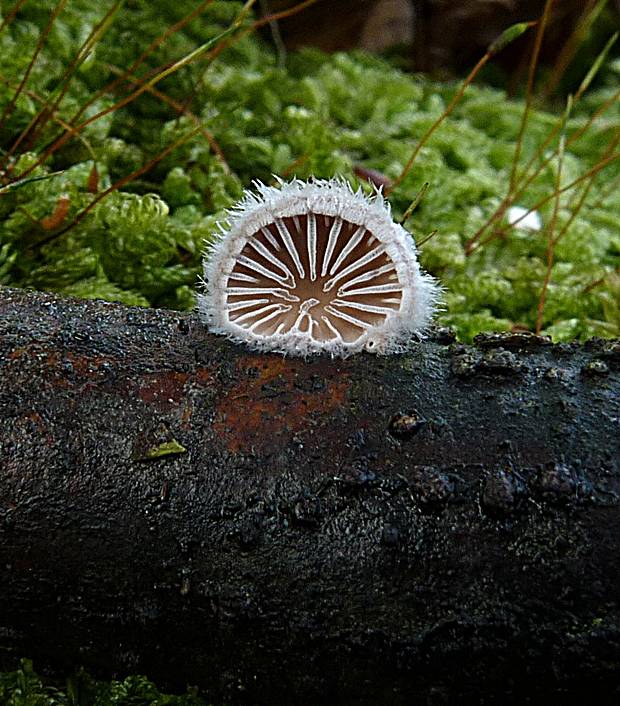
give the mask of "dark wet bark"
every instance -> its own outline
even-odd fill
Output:
[[[620,507],[620,344],[610,342],[555,346],[533,336],[483,337],[475,348],[457,345],[442,331],[407,355],[379,358],[364,354],[344,361],[284,359],[276,355],[256,355],[206,332],[193,315],[76,301],[0,289],[0,647],[4,653],[34,657],[38,668],[68,670],[80,663],[100,675],[145,673],[169,688],[199,683],[214,702],[276,704],[402,704],[566,702],[566,694],[595,703],[617,703],[620,681]]]

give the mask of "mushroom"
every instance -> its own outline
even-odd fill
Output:
[[[413,238],[404,228],[392,220],[389,205],[378,190],[370,198],[360,190],[354,192],[348,183],[338,179],[301,181],[296,179],[274,187],[255,182],[256,193],[247,191],[242,201],[229,213],[229,220],[211,244],[204,261],[204,292],[198,295],[199,312],[211,331],[248,344],[255,349],[300,356],[323,352],[342,357],[364,350],[385,354],[402,350],[414,333],[421,333],[430,321],[439,290],[434,279],[419,270]]]

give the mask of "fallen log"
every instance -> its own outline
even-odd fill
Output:
[[[472,347],[455,343],[448,331],[438,330],[406,354],[382,358],[363,353],[343,361],[317,357],[307,361],[254,353],[207,333],[193,315],[0,289],[0,646],[4,654],[34,657],[37,669],[66,671],[80,664],[102,676],[144,673],[170,689],[197,683],[215,704],[421,704],[565,702],[566,694],[598,704],[617,703],[620,692],[620,462],[620,343],[608,341],[552,346],[547,339],[520,334],[484,335]]]

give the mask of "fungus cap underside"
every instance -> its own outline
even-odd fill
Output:
[[[412,236],[392,220],[388,204],[379,193],[369,198],[340,180],[303,182],[295,180],[275,188],[256,183],[258,194],[247,192],[245,198],[230,214],[229,222],[205,256],[204,269],[206,292],[198,296],[199,309],[210,330],[250,344],[254,349],[276,351],[291,355],[327,352],[334,356],[345,356],[363,350],[385,353],[399,351],[413,333],[422,331],[430,320],[437,290],[434,280],[419,269]]]

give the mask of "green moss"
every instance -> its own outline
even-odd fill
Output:
[[[170,105],[148,93],[91,123],[29,176],[63,173],[42,181],[29,181],[0,195],[0,283],[179,309],[191,308],[204,240],[212,237],[216,223],[254,179],[271,180],[273,174],[293,173],[300,177],[341,175],[356,183],[352,168],[358,163],[397,177],[419,139],[443,111],[457,87],[406,74],[379,59],[355,52],[326,56],[313,49],[290,55],[285,69],[277,67],[273,51],[254,36],[235,39],[215,61],[202,60],[184,67],[156,87],[193,112],[180,117]],[[431,187],[408,225],[418,240],[436,229],[438,234],[421,247],[421,263],[441,280],[447,295],[439,323],[453,325],[463,340],[482,330],[501,330],[517,324],[533,327],[546,268],[547,233],[513,229],[468,256],[465,245],[493,213],[506,193],[524,104],[488,87],[470,87],[458,107],[423,148],[413,169],[390,196],[395,215],[400,217],[426,180]],[[568,228],[556,247],[544,318],[545,331],[560,339],[598,335],[620,336],[615,291],[608,277],[620,264],[620,190],[612,186],[620,176],[620,159],[601,172],[577,218],[571,217],[581,189],[572,189],[561,197],[556,233]],[[88,58],[79,65],[57,110],[57,118],[68,122],[87,101],[92,101],[79,120],[103,110],[133,89],[122,81],[114,92],[98,95],[99,89],[131,64],[165,29],[196,7],[190,0],[173,3],[141,1],[124,4]],[[39,111],[38,97],[56,97],[65,85],[64,69],[108,7],[78,0],[61,13],[17,103],[0,130],[0,144],[6,151]],[[54,3],[46,0],[25,5],[0,37],[0,110],[9,105]],[[178,60],[231,25],[243,4],[217,0],[197,19],[159,44],[135,73],[142,76]],[[578,139],[568,143],[562,167],[563,185],[583,174],[600,159],[620,123],[618,101]],[[62,231],[95,197],[89,178],[96,161],[99,192],[132,173],[195,128],[197,119],[203,130],[172,150],[138,178],[101,200],[74,228]],[[578,103],[566,129],[569,139],[614,92],[614,62],[602,75],[609,81]],[[521,166],[537,152],[559,119],[549,111],[535,109],[527,121]],[[517,201],[529,208],[554,191],[559,161],[553,158]],[[46,120],[39,135],[11,168],[20,175],[62,131],[55,120]],[[67,196],[70,204],[64,220],[51,229],[43,225]],[[550,200],[539,211],[545,225],[550,224],[553,205]],[[542,152],[557,147],[557,136]],[[213,150],[215,140],[225,161]]]
[[[178,696],[161,693],[153,683],[141,676],[132,676],[120,681],[103,682],[95,680],[82,670],[68,678],[63,685],[53,684],[41,678],[33,669],[32,661],[22,660],[17,670],[10,672],[0,672],[0,705],[5,706],[207,706],[206,702],[198,696],[196,689],[188,689],[186,693]]]

